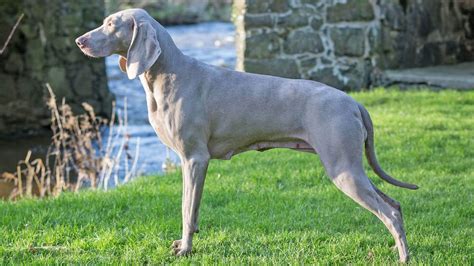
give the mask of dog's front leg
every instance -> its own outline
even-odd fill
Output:
[[[183,224],[182,231],[182,239],[174,241],[172,247],[175,254],[179,256],[189,254],[192,249],[192,244],[193,234],[198,231],[198,215],[205,177],[209,161],[209,156],[198,155],[200,156],[194,156],[190,158],[182,159],[183,190],[182,201],[182,220]]]

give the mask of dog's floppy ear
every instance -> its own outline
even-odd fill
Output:
[[[147,71],[156,61],[161,53],[161,48],[158,41],[155,29],[153,27],[148,21],[137,22],[134,18],[132,23],[134,23],[132,40],[128,51],[126,60],[121,58],[119,60],[119,65],[122,70],[122,65],[125,60],[126,72],[129,79],[133,79]]]

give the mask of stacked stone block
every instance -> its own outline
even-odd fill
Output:
[[[469,1],[457,0],[319,0],[235,0],[234,11],[238,34],[245,44],[238,44],[238,67],[244,71],[294,78],[302,78],[316,80],[344,90],[356,90],[380,83],[383,78],[382,70],[389,69],[427,66],[437,64],[449,64],[473,59],[472,39],[468,38],[469,28],[474,29],[474,25],[469,24],[470,13],[474,17],[474,8],[468,6]]]
[[[104,1],[44,0],[31,1],[27,0],[2,0],[0,4],[0,43],[3,44],[17,18],[21,13],[25,14],[7,49],[0,57],[0,135],[7,135],[25,133],[34,133],[49,126],[49,112],[44,101],[48,96],[44,83],[50,83],[59,100],[65,96],[67,102],[71,104],[75,111],[81,111],[81,102],[87,102],[94,106],[98,114],[106,116],[110,114],[113,95],[108,91],[104,60],[89,58],[83,55],[74,43],[75,38],[102,23],[104,15]]]

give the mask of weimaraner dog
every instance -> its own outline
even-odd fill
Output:
[[[108,16],[101,26],[76,39],[76,43],[85,54],[92,57],[103,57],[118,53],[120,69],[131,79],[139,77],[146,93],[149,121],[163,143],[175,151],[181,159],[183,180],[182,213],[182,238],[173,242],[172,247],[176,255],[185,255],[191,252],[193,235],[198,229],[198,213],[209,159],[229,159],[236,154],[251,150],[263,151],[274,148],[285,148],[319,154],[326,171],[334,184],[348,196],[378,217],[385,225],[393,236],[402,262],[408,261],[408,250],[400,204],[377,189],[364,172],[362,161],[363,148],[370,165],[378,176],[393,185],[410,189],[417,189],[416,185],[401,182],[387,175],[379,165],[374,152],[373,127],[367,110],[344,92],[314,81],[290,79],[234,71],[205,64],[183,54],[176,46],[164,27],[142,9],[129,9]]]

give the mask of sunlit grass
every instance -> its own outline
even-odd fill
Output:
[[[237,156],[230,161],[213,161],[210,166],[201,209],[200,233],[196,235],[194,254],[187,258],[176,258],[170,255],[171,241],[181,237],[181,179],[179,173],[163,176],[144,177],[110,192],[84,192],[77,194],[67,193],[56,199],[36,200],[22,200],[18,202],[0,202],[0,263],[107,263],[190,263],[195,262],[232,264],[251,263],[332,263],[377,264],[396,263],[399,255],[390,248],[395,244],[387,230],[373,215],[358,206],[336,189],[326,176],[317,156],[284,150],[276,150],[263,153],[250,152]],[[411,191],[392,186],[382,181],[369,170],[369,175],[379,188],[402,203],[412,262],[425,264],[472,265],[474,250],[474,92],[445,91],[441,92],[419,91],[376,90],[351,94],[368,108],[374,121],[377,153],[382,166],[396,178],[419,185],[419,191]]]

